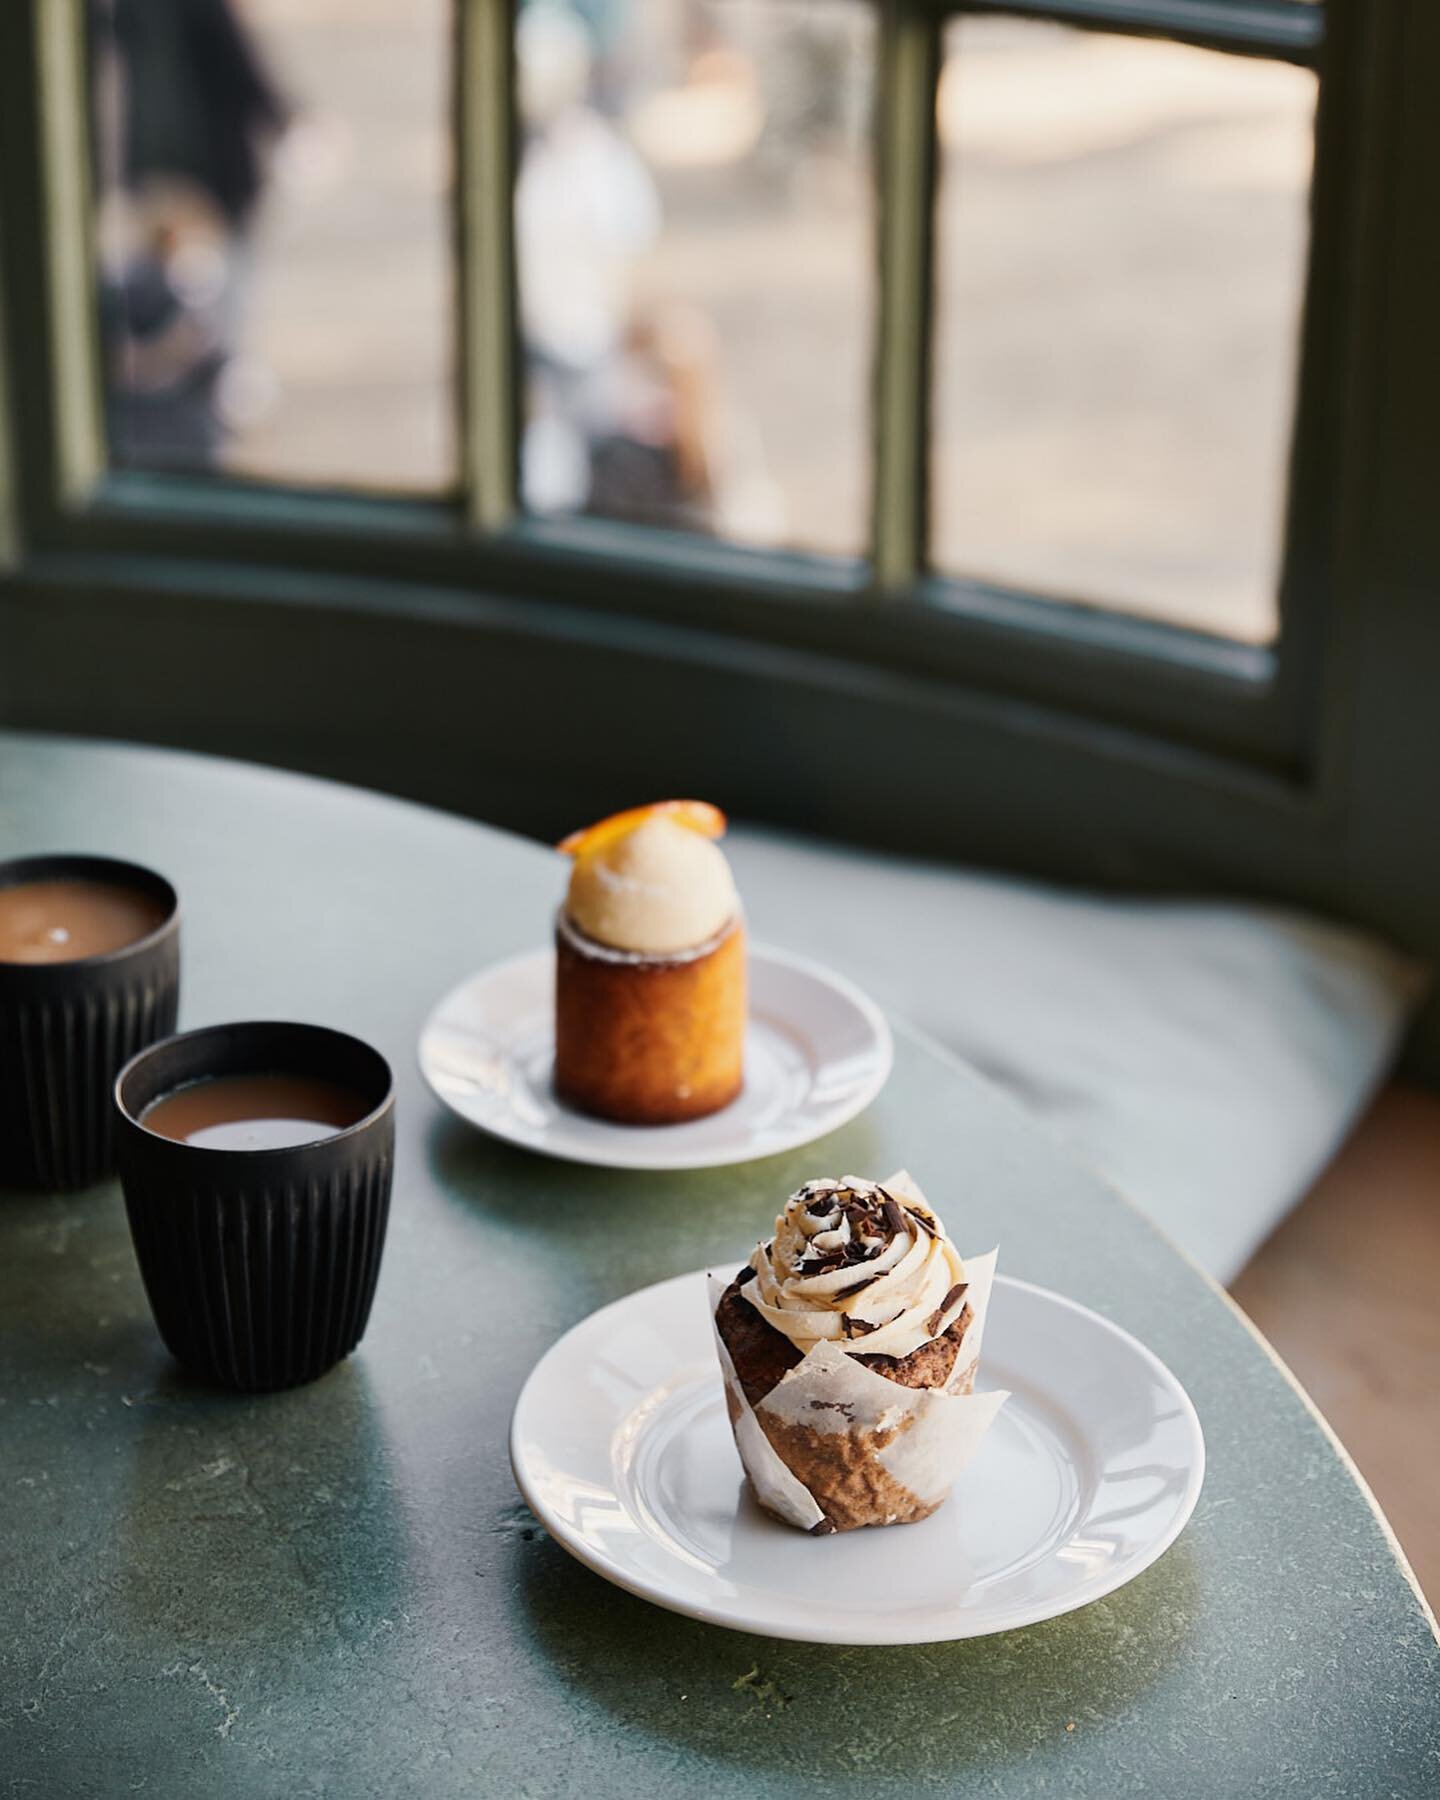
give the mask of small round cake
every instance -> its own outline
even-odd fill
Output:
[[[566,899],[557,919],[555,1088],[560,1099],[582,1111],[620,1123],[653,1125],[682,1122],[714,1113],[741,1092],[746,1002],[744,923],[728,863],[715,840],[724,832],[724,815],[702,802],[666,802],[618,815],[565,840],[560,847],[575,858]]]

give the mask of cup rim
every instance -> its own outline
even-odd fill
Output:
[[[310,1150],[329,1151],[355,1138],[395,1108],[395,1075],[389,1059],[366,1040],[337,1028],[305,1021],[265,1019],[221,1021],[171,1034],[141,1049],[118,1071],[112,1090],[114,1105],[124,1123],[144,1135],[150,1142],[167,1145],[175,1152],[205,1157],[242,1157],[248,1159],[292,1156]],[[177,1044],[224,1032],[237,1031],[288,1032],[346,1042],[373,1057],[385,1073],[385,1088],[380,1100],[354,1123],[303,1144],[246,1149],[181,1142],[149,1129],[125,1102],[122,1087],[134,1071],[150,1057]],[[183,1082],[166,1093],[213,1078],[199,1075],[193,1083]]]
[[[126,859],[88,852],[44,852],[0,860],[0,890],[45,878],[46,872],[63,881],[68,874],[79,879],[92,872],[102,880],[106,872],[131,877],[130,886],[147,886],[160,890],[168,908],[160,923],[145,935],[107,951],[47,962],[29,962],[0,957],[0,972],[9,975],[14,971],[84,970],[118,962],[154,945],[177,926],[182,912],[178,891],[168,878],[153,868]],[[11,878],[18,871],[18,879]]]

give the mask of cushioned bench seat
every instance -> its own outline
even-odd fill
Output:
[[[1424,978],[1419,967],[1363,933],[1277,909],[1218,903],[1119,900],[1076,893],[741,828],[726,841],[756,936],[828,961],[1010,1091],[1112,1181],[1218,1279],[1228,1281],[1329,1160],[1390,1065]]]

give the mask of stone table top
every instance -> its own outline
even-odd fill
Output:
[[[510,1150],[449,1119],[418,1078],[415,1039],[432,1002],[473,968],[544,941],[563,873],[552,854],[526,841],[379,796],[242,765],[140,749],[0,734],[0,855],[67,849],[123,854],[159,867],[182,892],[184,1026],[244,1016],[313,1019],[361,1034],[391,1058],[399,1083],[397,1178],[387,1256],[368,1334],[357,1355],[316,1385],[274,1396],[236,1397],[195,1387],[172,1365],[152,1329],[115,1185],[61,1198],[0,1193],[0,1793],[45,1796],[440,1796],[1155,1795],[1415,1796],[1440,1793],[1440,1657],[1431,1622],[1364,1490],[1297,1388],[1221,1292],[985,1081],[898,1025],[895,1074],[869,1112],[820,1145],[734,1170],[647,1175],[566,1166]],[[528,1369],[558,1335],[598,1305],[667,1275],[744,1255],[805,1175],[908,1166],[973,1242],[1000,1240],[1006,1269],[1080,1298],[1142,1337],[1187,1384],[1207,1434],[1208,1479],[1191,1526],[1158,1565],[1109,1599],[1021,1633],[907,1650],[836,1649],[752,1638],[674,1616],[610,1587],[563,1554],[518,1503],[505,1453],[508,1415]]]

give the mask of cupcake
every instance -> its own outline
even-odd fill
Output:
[[[704,802],[674,801],[633,809],[570,836],[559,847],[574,859],[567,895],[556,924],[555,1089],[562,1100],[584,1112],[619,1123],[657,1125],[696,1119],[722,1109],[740,1093],[746,1006],[745,942],[742,916],[730,869],[716,841],[726,829],[724,815]]]
[[[1007,1395],[972,1391],[997,1253],[963,1261],[920,1191],[903,1172],[882,1183],[850,1177],[809,1181],[788,1200],[769,1243],[760,1245],[732,1281],[711,1276],[711,1304],[729,1414],[742,1464],[759,1503],[779,1519],[818,1535],[870,1526],[918,1522],[939,1508]]]

